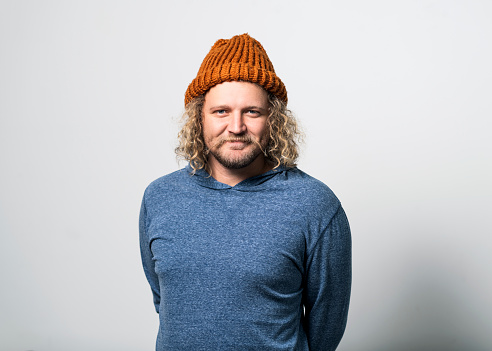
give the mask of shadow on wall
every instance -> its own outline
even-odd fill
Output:
[[[422,341],[418,341],[400,344],[393,344],[389,346],[378,348],[371,349],[370,351],[490,351],[490,347],[481,346],[473,345],[476,343],[472,341],[467,342],[457,341],[452,343],[442,342],[437,342],[421,340]]]
[[[486,296],[480,296],[485,290],[473,285],[469,276],[457,267],[456,262],[436,262],[440,259],[422,260],[414,256],[417,263],[413,262],[411,271],[401,275],[403,282],[399,282],[393,285],[399,286],[399,291],[395,291],[392,299],[386,307],[387,313],[379,319],[382,324],[377,327],[378,331],[371,346],[365,351],[492,351],[492,332],[486,311],[490,307],[481,305],[481,301],[486,301]],[[371,347],[375,344],[381,346]]]

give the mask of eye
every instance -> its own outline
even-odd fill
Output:
[[[260,111],[256,110],[248,110],[247,112],[249,115],[258,116],[260,115]]]
[[[220,110],[216,110],[215,109],[214,114],[220,115],[224,115],[226,112],[226,110],[224,109],[218,109]]]

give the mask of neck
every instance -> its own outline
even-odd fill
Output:
[[[222,183],[226,184],[230,186],[234,186],[239,183],[249,178],[265,173],[273,168],[269,162],[263,157],[258,157],[249,165],[243,168],[237,169],[230,169],[225,167],[221,164],[213,157],[209,157],[208,164],[208,171],[211,176],[218,181]]]

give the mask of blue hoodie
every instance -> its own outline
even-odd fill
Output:
[[[326,185],[296,168],[281,167],[231,186],[218,182],[202,169],[192,175],[190,166],[153,181],[145,191],[140,214],[140,243],[143,267],[153,293],[155,308],[159,314],[160,324],[156,346],[156,351],[201,350],[335,350],[345,330],[349,303],[351,282],[351,237],[348,221],[338,199]]]

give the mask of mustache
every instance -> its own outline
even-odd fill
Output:
[[[260,141],[249,135],[240,135],[242,136],[228,137],[223,137],[219,139],[213,144],[205,150],[205,154],[209,153],[211,149],[219,148],[224,144],[227,142],[243,142],[249,144],[256,144],[260,149],[262,153],[266,156],[267,154],[260,143]]]
[[[227,142],[243,142],[249,144],[253,143],[257,140],[248,135],[242,135],[244,136],[226,137],[221,138],[214,143],[211,148],[216,148],[220,147]]]

